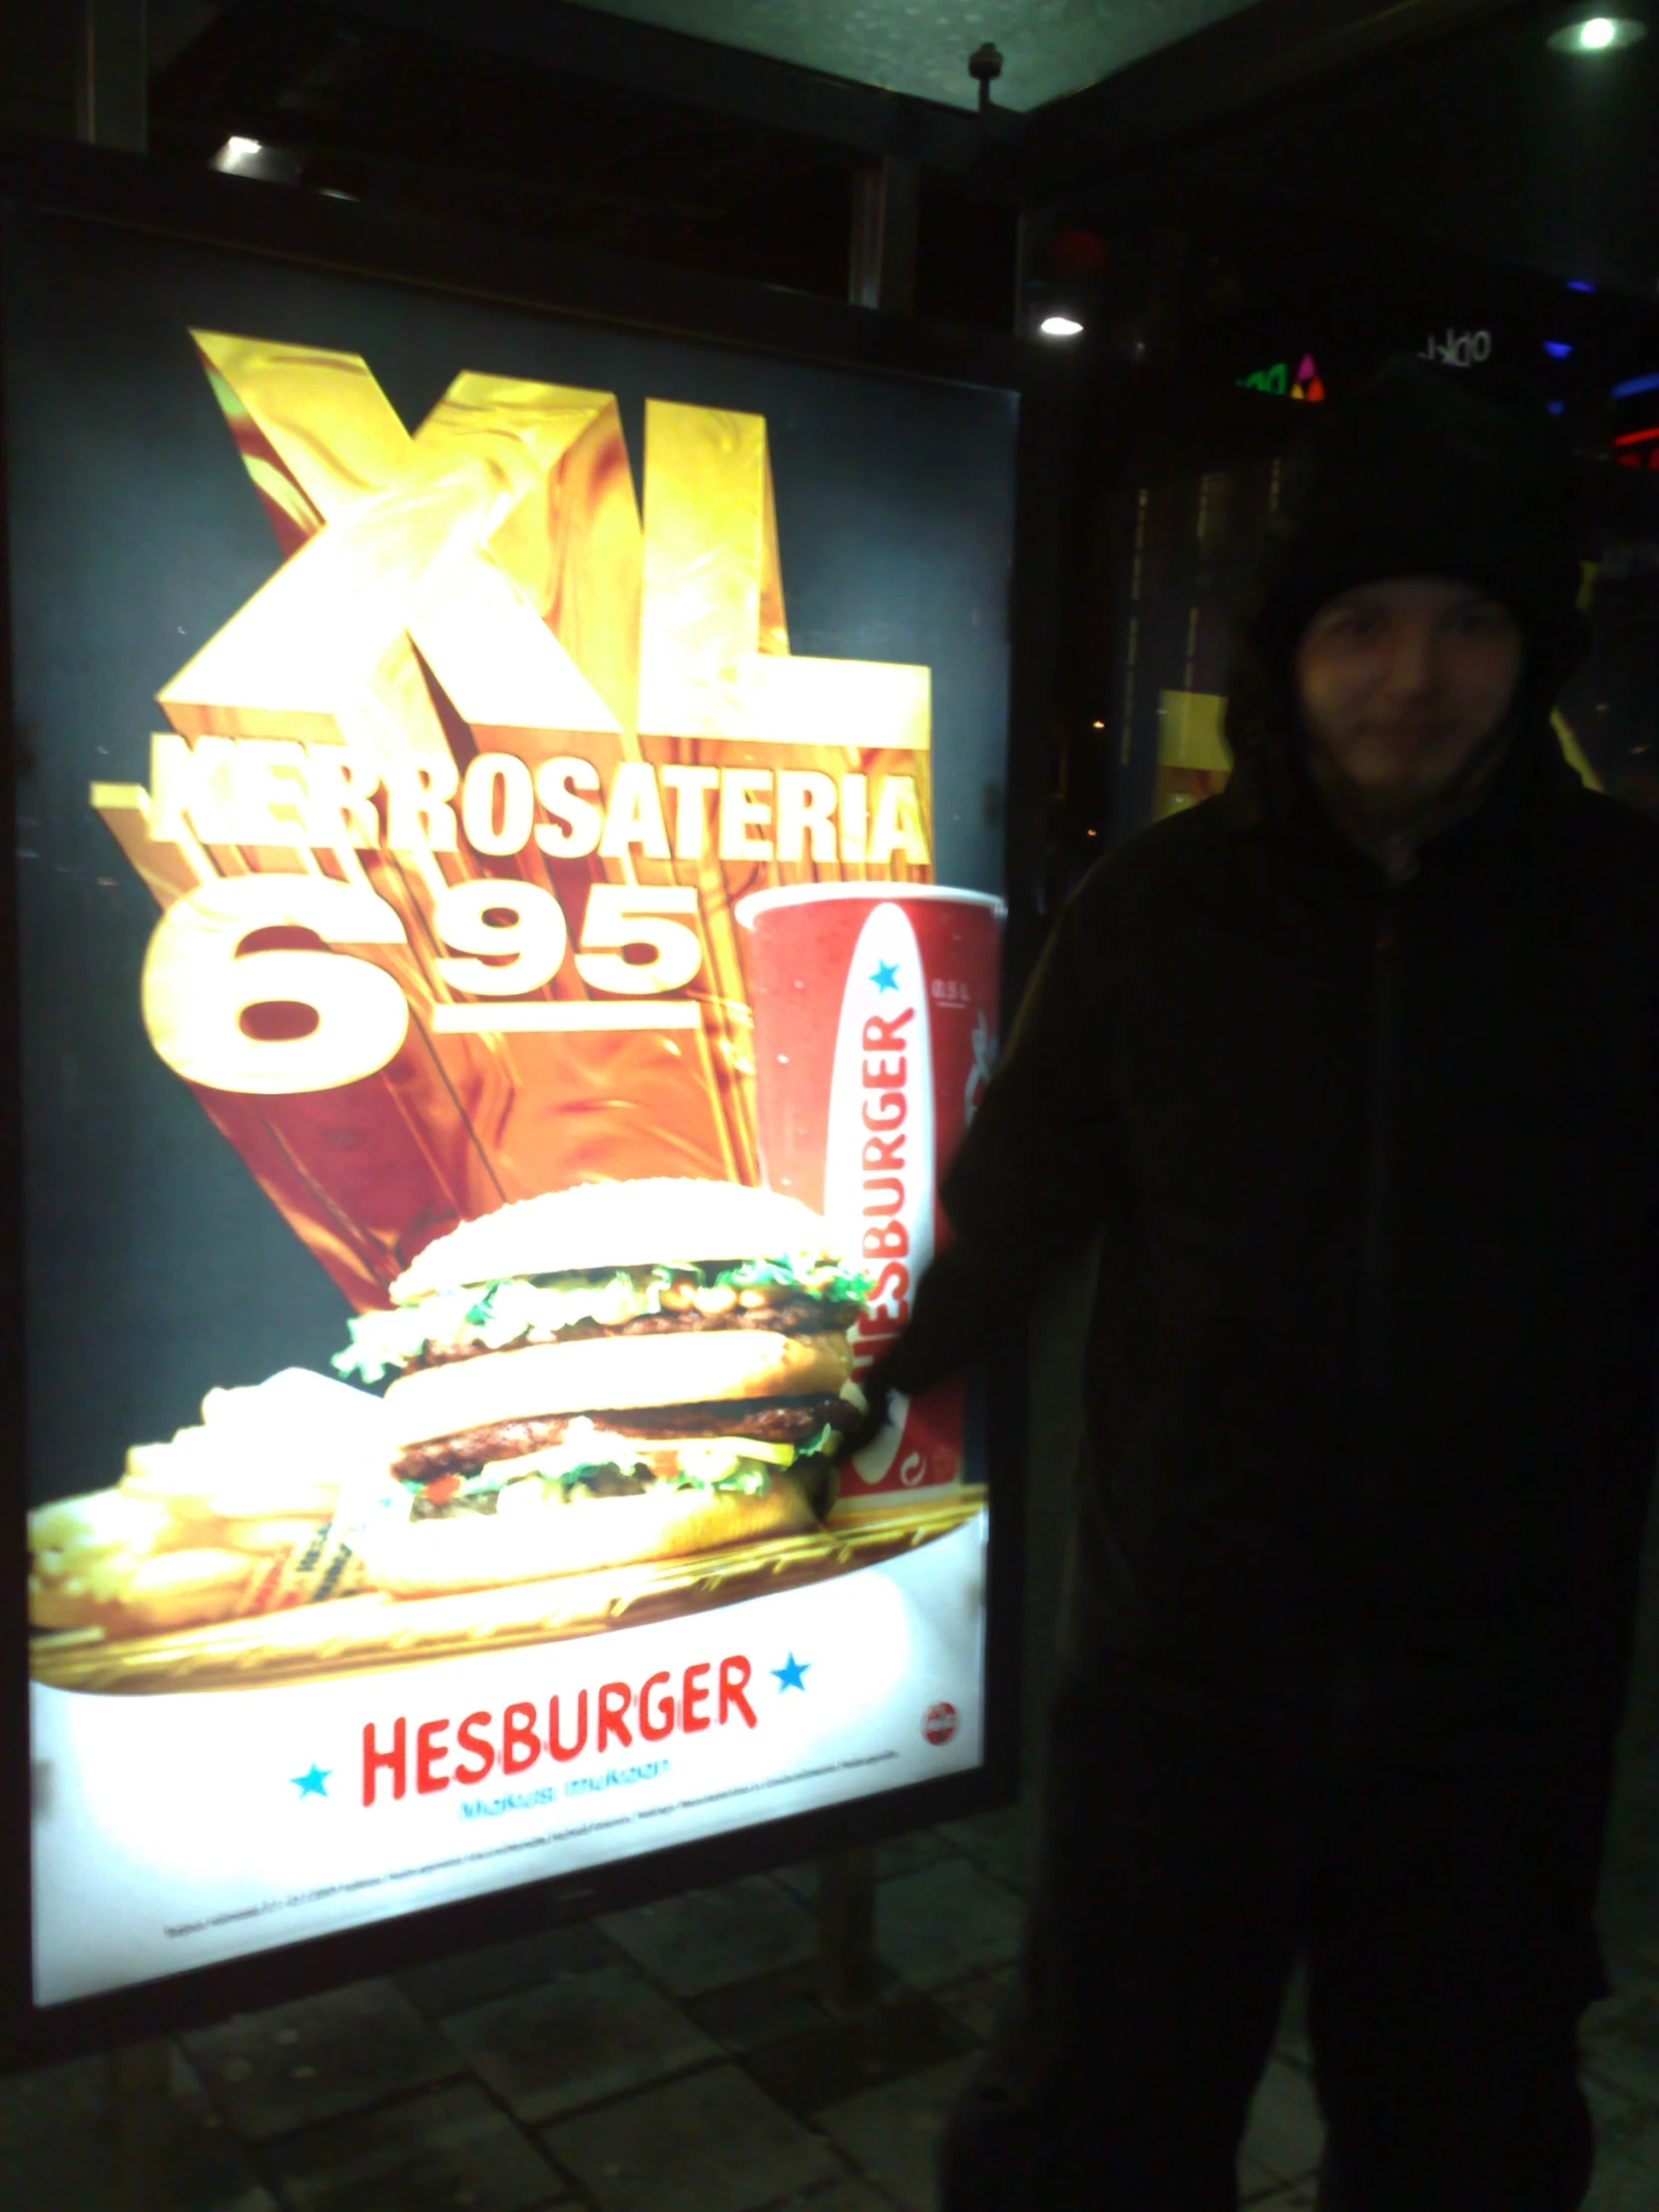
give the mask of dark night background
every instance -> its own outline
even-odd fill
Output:
[[[344,1340],[345,1303],[148,1042],[139,1015],[139,972],[158,909],[87,801],[91,781],[147,782],[156,693],[278,566],[275,540],[187,332],[192,324],[360,353],[411,429],[466,367],[616,392],[640,492],[645,396],[762,412],[769,423],[791,644],[798,654],[927,663],[933,671],[935,872],[940,882],[999,887],[1016,401],[1004,391],[850,374],[628,333],[73,224],[8,214],[4,231],[3,353],[17,713],[24,759],[18,799],[28,1256],[30,1494],[34,1499],[100,1487],[118,1478],[127,1446],[191,1423],[209,1386],[254,1383],[287,1364],[322,1369]]]

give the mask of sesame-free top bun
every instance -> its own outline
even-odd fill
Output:
[[[524,1276],[687,1263],[777,1258],[787,1254],[830,1252],[825,1219],[795,1199],[747,1186],[699,1179],[655,1178],[581,1185],[510,1204],[435,1239],[389,1288],[399,1305],[438,1291]]]

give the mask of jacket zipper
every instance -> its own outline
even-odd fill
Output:
[[[1356,1567],[1364,1530],[1363,1491],[1380,1431],[1386,1374],[1387,1303],[1386,1262],[1391,1127],[1399,979],[1397,954],[1403,898],[1417,870],[1415,855],[1406,839],[1395,839],[1382,855],[1385,888],[1375,937],[1375,1017],[1371,1079],[1371,1106],[1362,1225],[1355,1428],[1343,1533]],[[1334,1687],[1334,1718],[1339,1751],[1353,1744],[1360,1721],[1365,1687],[1364,1625],[1357,1607],[1350,1615],[1355,1633],[1339,1650]]]

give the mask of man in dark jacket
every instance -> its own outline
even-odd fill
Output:
[[[1603,1985],[1592,1909],[1654,1448],[1659,1288],[1659,828],[1581,788],[1551,730],[1554,695],[1582,651],[1571,459],[1541,403],[1396,361],[1315,432],[1245,625],[1227,723],[1236,771],[1227,792],[1132,840],[1090,874],[1059,920],[995,1078],[943,1190],[955,1232],[877,1385],[915,1391],[969,1361],[1007,1317],[1009,1283],[1032,1285],[1095,1234],[1102,1252],[1086,1369],[1086,1445],[1065,1666],[1052,1721],[1038,1886],[1018,1995],[986,2077],[957,2112],[944,2149],[945,2211],[1219,2212],[1236,2204],[1235,2154],[1297,1954],[1306,1954],[1315,2078],[1327,2121],[1326,2212],[1565,2212],[1583,2199],[1593,2150],[1577,2073],[1576,2018]]]

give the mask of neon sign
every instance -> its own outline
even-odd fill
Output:
[[[1324,401],[1326,390],[1312,355],[1305,353],[1293,381],[1287,361],[1280,361],[1265,369],[1253,372],[1235,380],[1239,386],[1301,401]]]
[[[1444,339],[1437,339],[1431,332],[1418,357],[1431,362],[1461,368],[1484,362],[1490,358],[1492,347],[1491,331],[1483,329],[1453,333],[1448,326]]]

